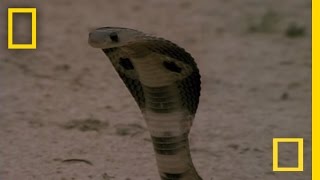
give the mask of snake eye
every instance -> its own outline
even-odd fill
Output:
[[[116,32],[112,32],[112,34],[111,32],[109,36],[113,43],[114,42],[118,42],[119,40],[118,36]]]
[[[127,70],[131,70],[135,68],[134,67],[130,59],[128,58],[120,58],[119,60],[119,64],[125,69]]]
[[[167,61],[164,61],[163,64],[165,68],[173,72],[175,72],[180,73],[182,69],[178,66],[177,67],[176,63]]]

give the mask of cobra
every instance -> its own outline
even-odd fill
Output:
[[[198,106],[200,93],[200,74],[197,65],[191,55],[175,44],[162,38],[155,37],[133,29],[114,27],[101,27],[89,33],[89,44],[93,47],[102,49],[104,53],[108,56],[112,64],[136,101],[146,121],[147,126],[151,136],[155,152],[158,169],[162,180],[201,180],[193,164],[190,152],[188,137],[196,111]]]

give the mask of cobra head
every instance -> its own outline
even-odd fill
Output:
[[[124,28],[114,27],[104,27],[93,30],[89,33],[89,37],[88,41],[91,46],[95,48],[107,49],[111,48],[124,46],[129,44],[133,42],[139,37],[140,37],[144,34],[143,33],[136,30]]]

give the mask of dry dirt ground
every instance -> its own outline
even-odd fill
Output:
[[[91,48],[87,43],[88,32],[94,28],[104,26],[129,27],[169,39],[183,47],[192,54],[199,66],[202,76],[202,93],[198,110],[191,134],[191,145],[194,162],[204,180],[307,180],[311,178],[311,1],[293,0],[270,1],[264,0],[201,0],[197,1],[147,0],[97,0],[93,1],[79,0],[70,1],[56,0],[46,0],[1,0],[0,5],[0,152],[0,180],[154,180],[159,179],[149,135],[144,121],[136,104],[104,54],[99,50]],[[7,7],[37,7],[38,15],[38,50],[7,50]],[[304,172],[272,172],[272,141],[273,137],[304,137]],[[297,153],[296,143],[280,145],[280,165],[295,166]],[[17,35],[28,36],[28,31],[15,29]]]

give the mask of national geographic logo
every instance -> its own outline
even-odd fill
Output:
[[[36,21],[37,23],[36,14],[36,8],[8,8],[8,49],[36,49],[36,36],[36,25],[37,27]],[[14,14],[18,14],[16,13],[31,14],[31,43],[14,43],[13,38],[14,40],[14,26],[13,28],[14,20]]]

